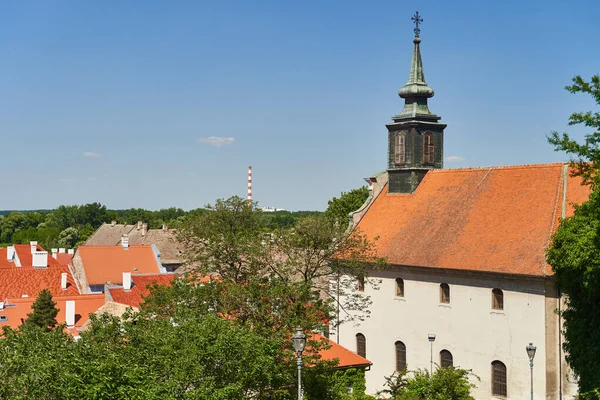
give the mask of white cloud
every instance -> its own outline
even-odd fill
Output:
[[[83,155],[84,157],[91,158],[98,158],[102,157],[102,154],[91,152],[84,152]]]
[[[446,161],[451,162],[459,162],[464,161],[464,158],[459,156],[448,156],[447,158],[446,156]]]
[[[197,139],[197,142],[202,143],[208,144],[219,147],[224,145],[228,145],[233,143],[236,140],[232,137],[226,137],[208,136],[210,137],[201,138]]]

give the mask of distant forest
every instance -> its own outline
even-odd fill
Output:
[[[147,223],[149,229],[161,228],[163,224],[176,228],[184,221],[187,216],[208,211],[202,208],[186,211],[175,207],[154,211],[137,208],[122,210],[110,210],[99,203],[92,203],[83,205],[60,206],[54,210],[0,211],[0,248],[12,244],[27,243],[35,241],[47,250],[58,247],[73,248],[87,240],[102,223],[108,223],[112,221],[119,223],[134,224],[139,221]],[[311,215],[322,214],[317,211],[278,211],[274,212],[262,212],[260,217],[264,219],[264,225],[271,230],[283,227],[293,226],[298,219]]]

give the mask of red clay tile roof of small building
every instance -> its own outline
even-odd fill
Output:
[[[313,333],[309,339],[318,341],[325,340],[330,346],[330,348],[320,350],[319,353],[322,360],[327,361],[338,359],[338,364],[335,368],[365,367],[369,367],[372,363],[368,360],[340,345],[334,342],[317,333]]]
[[[152,275],[133,275],[132,278],[133,285],[130,291],[126,291],[122,288],[110,288],[108,289],[114,301],[118,303],[137,308],[138,309],[144,298],[148,296],[150,292],[147,286],[156,283],[159,285],[169,285],[175,277],[181,275],[175,274],[154,274]]]
[[[57,303],[56,307],[59,309],[56,319],[59,324],[66,322],[65,308],[66,310],[65,301],[70,300],[75,300],[75,327],[69,330],[72,334],[77,335],[76,330],[82,326],[89,318],[89,314],[93,313],[105,304],[105,294],[97,294],[95,295],[85,295],[63,296],[53,297],[53,301]],[[28,298],[22,298],[8,299],[8,306],[5,305],[4,310],[0,310],[0,316],[4,316],[8,317],[8,321],[4,323],[0,323],[0,327],[5,326],[16,328],[21,325],[22,319],[26,319],[28,313],[31,313],[31,305],[35,302],[35,298],[30,297]]]
[[[156,274],[160,272],[154,253],[150,245],[133,245],[126,250],[121,246],[79,246],[78,249],[89,285],[110,283],[114,284],[118,284],[122,283],[122,272],[129,272],[136,274]]]
[[[21,267],[15,266],[15,262],[7,262],[7,248],[0,248],[0,300],[7,298],[19,298],[24,295],[35,299],[41,290],[48,288],[53,296],[66,295],[76,295],[80,293],[77,287],[67,265],[60,264],[50,255],[48,255],[48,268],[33,268],[32,263],[31,249],[30,245],[22,245],[18,244],[14,246],[21,263]],[[67,272],[67,289],[62,291],[61,284],[62,272]],[[39,245],[37,247],[38,252],[43,250]]]
[[[379,255],[386,257],[389,264],[539,276],[552,275],[552,270],[545,262],[545,252],[552,234],[557,228],[562,212],[563,198],[564,164],[535,165],[463,169],[435,170],[428,172],[413,194],[389,194],[387,185],[372,204],[358,225],[358,230],[372,239],[378,238],[375,242]],[[582,186],[579,178],[568,177],[567,181],[566,216],[573,215],[573,205],[586,201],[591,191],[588,187]]]
[[[56,259],[60,264],[69,265],[74,255],[73,254],[63,253],[58,253],[56,257]]]

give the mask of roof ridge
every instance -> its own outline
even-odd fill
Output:
[[[479,166],[459,168],[433,169],[428,172],[433,173],[443,173],[463,171],[466,172],[471,172],[485,170],[519,169],[546,168],[562,166],[570,163],[566,162],[559,162],[557,163],[535,164],[523,164],[499,166]]]

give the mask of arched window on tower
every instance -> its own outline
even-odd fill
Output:
[[[396,361],[396,371],[401,371],[405,370],[407,366],[406,361],[406,347],[404,343],[400,341],[396,341],[395,343]]]
[[[450,303],[450,289],[448,284],[447,283],[443,283],[441,284],[440,285],[440,303],[446,303],[446,304]]]
[[[405,154],[406,154],[405,150],[406,146],[405,147],[406,136],[404,132],[397,132],[395,138],[395,153],[394,151],[395,159],[395,165],[401,165],[406,163],[406,158]]]
[[[355,337],[356,337],[356,353],[360,356],[364,358],[366,358],[366,340],[365,336],[361,333],[357,333]]]
[[[453,357],[450,351],[443,349],[445,350],[440,351],[440,366],[443,368],[453,366]]]
[[[500,361],[496,360],[491,363],[492,369],[492,395],[496,396],[507,397],[507,372],[505,364]]]
[[[492,290],[492,308],[496,310],[503,310],[503,303],[504,305],[503,298],[503,291],[500,289],[496,288]]]
[[[426,132],[423,137],[423,164],[426,164],[430,165],[434,164],[434,159],[435,159],[434,155],[435,149],[434,140],[434,136],[432,132]]]

